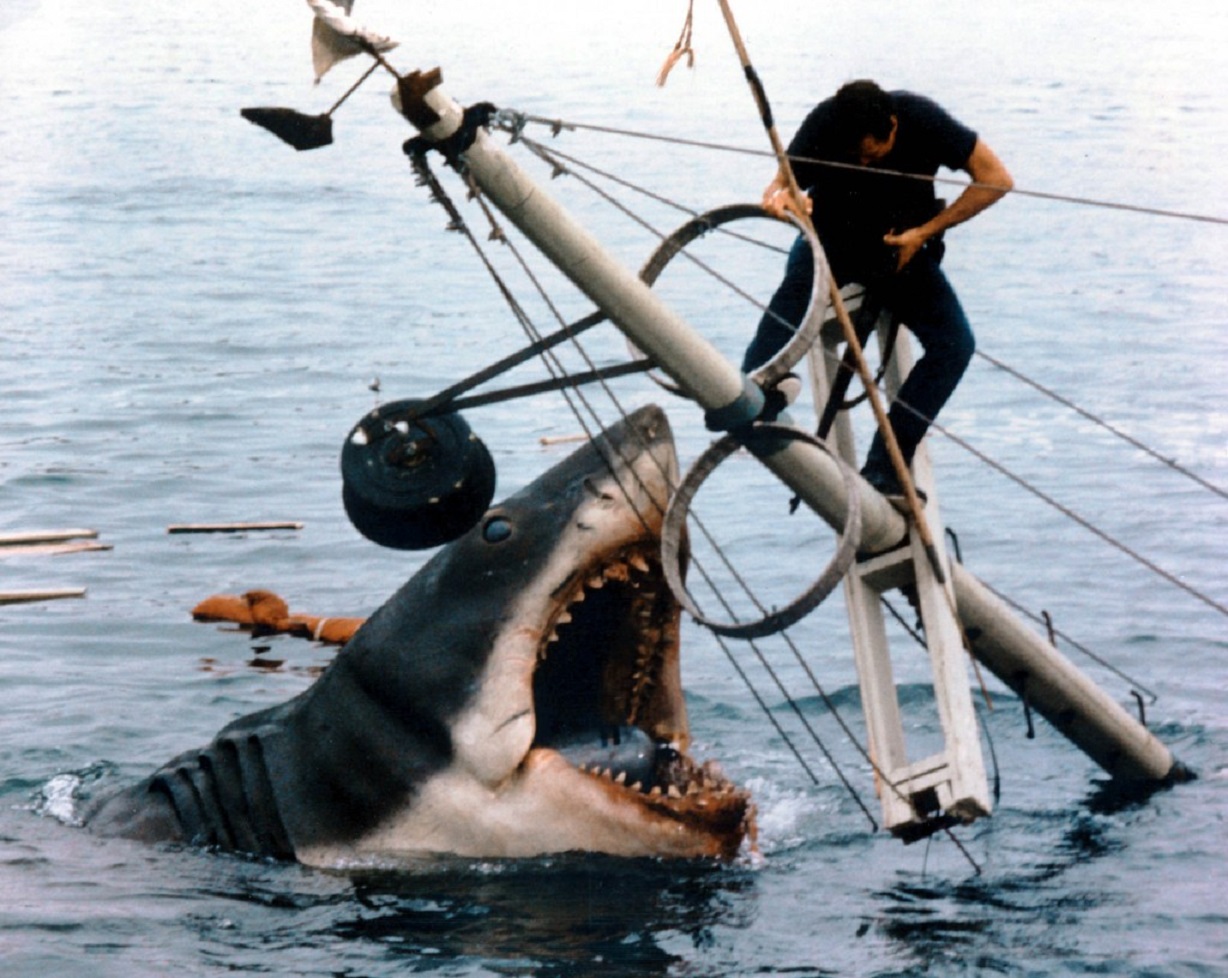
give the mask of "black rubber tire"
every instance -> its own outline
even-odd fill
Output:
[[[415,410],[422,400],[413,399],[387,403],[364,417],[349,433],[341,451],[344,509],[356,529],[371,541],[388,548],[413,550],[430,548],[449,542],[472,528],[487,510],[494,495],[496,476],[492,455],[459,414],[453,413],[418,419]]]

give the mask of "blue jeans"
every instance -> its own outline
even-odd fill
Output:
[[[959,300],[939,266],[940,248],[933,250],[924,247],[902,271],[863,282],[886,310],[907,326],[924,350],[903,384],[888,416],[903,456],[909,464],[928,427],[957,386],[975,350],[975,340]],[[788,256],[784,278],[772,298],[745,353],[742,368],[747,373],[771,358],[787,342],[804,316],[813,283],[813,258],[805,239],[799,235]],[[880,434],[875,434],[865,466],[890,473],[891,466]]]

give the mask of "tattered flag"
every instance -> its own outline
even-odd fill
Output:
[[[386,36],[375,33],[349,19],[354,0],[306,0],[315,15],[312,36],[312,59],[317,83],[334,64],[359,53],[388,52],[400,43]]]

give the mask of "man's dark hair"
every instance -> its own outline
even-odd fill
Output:
[[[862,79],[846,83],[836,93],[833,99],[834,115],[837,137],[844,151],[852,156],[856,156],[863,138],[869,135],[880,141],[888,139],[893,126],[894,102],[890,94],[881,89],[874,81]]]

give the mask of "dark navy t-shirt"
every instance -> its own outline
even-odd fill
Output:
[[[819,103],[805,119],[788,148],[799,185],[808,192],[814,203],[813,220],[838,280],[863,280],[892,266],[893,254],[882,242],[883,234],[921,225],[939,210],[932,181],[896,176],[875,169],[933,177],[940,166],[958,170],[967,163],[978,136],[927,97],[904,91],[889,92],[899,127],[892,151],[868,170],[853,170],[822,165],[819,161],[857,164],[841,154],[833,129],[832,98]]]

